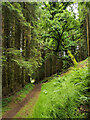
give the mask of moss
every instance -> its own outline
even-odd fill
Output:
[[[77,62],[75,58],[70,51],[71,50],[68,50],[68,54],[73,62],[73,63],[76,67],[78,63]]]

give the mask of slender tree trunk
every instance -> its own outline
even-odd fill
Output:
[[[89,46],[89,27],[88,29],[89,25],[89,20],[88,22],[89,17],[88,14],[86,19],[87,31],[87,45],[88,53],[88,57],[90,55]]]
[[[30,33],[31,35],[29,28],[28,31],[26,33],[26,59],[27,61],[30,57],[30,45],[31,37]]]
[[[80,62],[82,60],[81,55],[81,42],[80,40],[79,47],[79,52]]]
[[[25,70],[22,66],[22,87],[26,86],[25,85]]]

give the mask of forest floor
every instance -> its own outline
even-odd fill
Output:
[[[41,90],[42,83],[44,85],[45,84],[47,84],[45,82],[49,81],[47,80],[52,80],[55,76],[56,75],[57,77],[56,73],[55,75],[53,75],[49,77],[48,77],[41,83],[35,84],[34,88],[31,90],[29,92],[24,99],[16,103],[14,101],[10,102],[11,109],[6,111],[3,116],[3,118],[31,118],[32,116],[34,107],[38,100]],[[88,65],[88,60],[83,60],[85,61],[79,62],[78,67],[82,68],[87,65],[85,64],[87,63]],[[61,73],[61,75],[58,75],[58,77],[61,76],[61,77],[71,72],[72,68],[72,67],[68,69],[67,69],[65,73]]]
[[[3,116],[2,118],[19,118],[20,116],[20,119],[22,115],[23,117],[28,115],[29,114],[30,115],[32,111],[32,109],[36,102],[39,96],[41,89],[41,83],[35,85],[33,90],[28,93],[24,99],[20,102],[16,103],[12,101],[10,104],[12,107],[12,109],[8,110]],[[19,114],[20,115],[17,114],[18,112]]]

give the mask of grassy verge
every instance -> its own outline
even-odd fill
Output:
[[[9,98],[3,98],[2,101],[2,114],[3,114],[7,111],[11,109],[11,106],[10,108],[9,104],[12,100],[12,97],[7,97]]]
[[[32,90],[34,85],[30,83],[26,85],[23,89],[18,92],[17,91],[17,96],[18,96],[15,100],[15,102],[22,101],[30,91],[31,90]]]
[[[36,98],[32,98],[34,99],[30,99],[30,100],[17,114],[13,117],[16,118],[31,118],[32,114],[33,106],[33,104],[36,100]]]
[[[43,84],[40,96],[34,108],[33,114],[33,118],[60,118],[58,119],[65,118],[83,118],[87,116],[87,113],[83,112],[81,112],[80,107],[82,105],[84,105],[88,103],[88,92],[87,94],[88,87],[88,83],[89,77],[87,64],[88,64],[87,60],[79,64],[84,64],[83,66],[75,68],[73,68],[68,72],[62,76],[59,77],[55,77],[51,80],[45,84]],[[82,109],[83,111],[83,108]]]
[[[16,95],[8,97],[9,98],[3,98],[2,101],[2,114],[6,114],[4,113],[6,112],[11,109],[12,109],[13,106],[10,106],[11,101],[12,102],[15,104],[16,104],[24,99],[26,96],[30,91],[31,90],[32,90],[34,85],[30,83],[26,85],[25,86],[25,87],[21,89],[21,90],[16,93]]]

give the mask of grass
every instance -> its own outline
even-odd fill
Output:
[[[36,101],[36,98],[31,99],[33,100],[29,99],[31,100],[21,109],[20,110],[14,117],[15,118],[31,118],[32,114],[33,106],[33,102]]]
[[[31,111],[30,107],[32,104],[32,100],[30,100],[18,113],[13,117],[16,118],[26,118],[28,114],[29,113],[30,115],[30,109]],[[28,113],[27,112],[28,110]],[[26,114],[27,114],[27,115],[26,116]]]
[[[56,74],[58,73],[51,75],[53,76],[47,77],[41,81],[40,82],[40,83],[44,83],[50,81],[55,77],[61,76]]]
[[[2,114],[3,114],[7,111],[11,109],[11,107],[7,105],[12,101],[12,97],[7,97],[9,98],[3,98],[2,101]]]
[[[33,118],[60,118],[58,119],[65,118],[82,118],[86,117],[86,114],[84,112],[82,115],[79,109],[82,103],[83,104],[87,104],[88,100],[88,93],[87,95],[88,83],[89,77],[87,64],[88,64],[87,60],[86,60],[79,64],[84,64],[83,67],[79,67],[70,69],[70,71],[66,73],[62,76],[59,77],[59,76],[52,78],[52,80],[47,80],[50,81],[45,84],[43,84],[40,96],[34,108],[33,113]]]
[[[12,102],[16,104],[24,99],[26,96],[30,91],[31,90],[32,90],[34,85],[30,83],[28,84],[26,84],[24,88],[23,88],[19,91],[16,93],[16,95],[8,97],[9,98],[3,98],[2,101],[2,114],[4,114],[14,106],[11,107],[10,104]]]
[[[30,83],[26,85],[23,89],[18,92],[17,93],[18,97],[16,98],[15,102],[22,101],[30,91],[31,90],[32,90],[34,85]]]
[[[22,118],[20,117],[27,118],[60,118],[58,119],[67,118],[81,118],[86,117],[85,113],[81,114],[80,110],[79,109],[81,105],[89,103],[88,102],[88,96],[90,96],[87,92],[88,88],[88,82],[89,78],[88,69],[87,64],[88,66],[88,60],[85,60],[79,63],[77,68],[73,67],[69,68],[68,71],[61,76],[56,74],[43,80],[42,83],[48,81],[48,82],[43,84],[42,87],[41,93],[37,102],[33,107],[32,109],[32,105],[35,100],[35,98],[27,103],[16,115],[15,118]],[[4,113],[10,109],[9,103],[10,103],[14,100],[15,103],[17,103],[25,98],[29,91],[33,89],[33,85],[29,84],[27,84],[23,89],[18,92],[17,92],[16,96],[12,96],[8,98],[3,99],[3,113]]]

